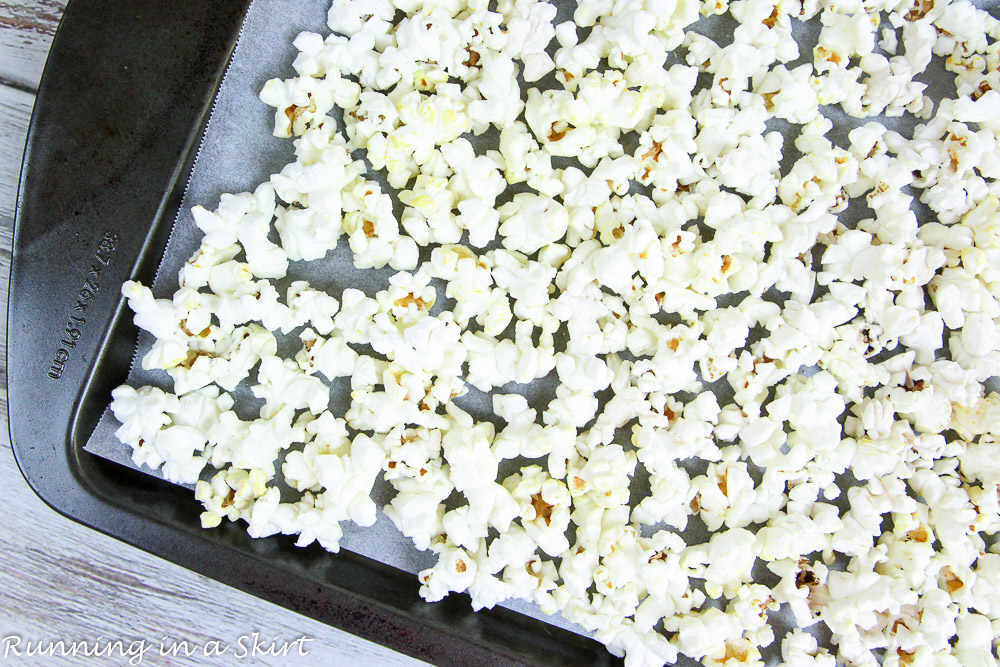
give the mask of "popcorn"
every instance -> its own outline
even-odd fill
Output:
[[[539,466],[527,466],[519,473],[508,477],[504,482],[505,487],[520,506],[521,523],[528,535],[539,547],[546,554],[553,557],[560,555],[570,547],[565,535],[570,519],[570,494],[563,482],[553,479]]]
[[[680,530],[686,528],[692,495],[690,488],[690,479],[684,469],[671,462],[666,469],[660,468],[652,475],[650,481],[651,493],[638,504],[633,511],[633,520],[643,524],[655,524],[661,521]],[[642,458],[642,451],[639,459],[648,467],[647,463]]]
[[[524,108],[516,78],[517,70],[515,64],[510,58],[501,55],[486,60],[483,65],[483,76],[477,85],[478,92],[482,99],[469,103],[469,114],[473,122],[484,129],[491,124],[501,127],[507,127],[515,122]],[[508,34],[512,28],[508,25]]]
[[[274,334],[255,324],[235,329],[215,341],[214,346],[192,347],[184,350],[184,356],[160,363],[165,366],[173,381],[175,390],[179,395],[198,389],[214,382],[227,391],[232,391],[248,376],[251,370],[263,356],[273,356],[277,350]]]
[[[304,445],[302,451],[288,452],[282,467],[282,472],[286,480],[298,490],[322,491],[318,476],[316,456],[323,454],[345,454],[350,443],[344,420],[335,418],[329,411],[325,411],[316,418],[305,425],[306,434],[313,437]]]
[[[286,450],[294,443],[303,442],[306,436],[305,427],[302,423],[294,421],[294,410],[286,406],[269,417],[262,417],[249,422],[242,422],[231,412],[223,414],[220,418],[220,428],[209,433],[215,445],[212,454],[212,465],[218,468],[229,462],[235,467],[251,471],[261,470],[267,479],[272,478],[275,472],[274,462],[277,458],[280,451]]]
[[[802,514],[779,514],[769,521],[768,525],[757,533],[760,556],[763,560],[796,559],[813,552],[825,550],[828,546],[827,536],[840,529],[842,525],[831,505],[824,506],[832,511],[825,515],[831,518],[824,527],[820,521]],[[820,515],[824,504],[816,504],[813,511]]]
[[[568,214],[563,206],[553,200],[525,193],[514,196],[512,201],[499,207],[500,220],[499,233],[503,238],[503,244],[505,248],[529,254],[536,252],[544,246],[560,241],[565,235],[568,227]]]
[[[341,77],[334,72],[330,72],[325,78],[303,77],[287,80],[273,79],[268,81],[261,90],[260,97],[261,101],[268,105],[276,108],[275,117],[274,136],[281,137],[299,136],[311,128],[327,122],[334,122],[326,116],[335,105],[341,108],[355,106],[361,89],[358,84]]]
[[[554,63],[544,50],[556,33],[551,23],[556,14],[556,8],[549,3],[536,0],[509,0],[503,3],[497,8],[505,17],[508,29],[508,40],[504,47],[504,52],[521,60],[525,64],[524,81],[535,82],[554,68]]]
[[[958,621],[957,628],[957,635],[959,639],[955,648],[955,657],[964,664],[973,664],[977,662],[987,664],[995,660],[991,647],[995,634],[992,627],[987,618],[978,614],[969,614]]]
[[[680,652],[695,659],[701,659],[718,647],[724,647],[728,641],[738,639],[742,632],[738,619],[715,608],[709,608],[702,613],[691,613],[665,621],[664,626],[667,630],[677,632],[675,644]]]
[[[764,99],[765,107],[774,113],[776,117],[785,119],[791,122],[804,125],[814,120],[818,113],[818,101],[816,92],[809,82],[811,68],[807,65],[800,66],[791,71],[787,70],[782,64],[767,72],[755,89]]]
[[[828,602],[829,596],[826,581],[829,570],[822,562],[810,563],[808,559],[785,560],[768,563],[768,569],[781,578],[779,584],[772,589],[772,595],[777,602],[789,605],[798,626],[805,628],[821,620],[817,611],[822,612],[822,606]]]
[[[442,468],[441,451],[441,432],[437,430],[420,429],[400,431],[398,446],[389,445],[388,454],[383,464],[386,479],[399,492],[385,508],[385,512],[404,535],[414,540],[415,546],[422,551],[429,548],[431,541],[444,532],[444,500],[453,492],[454,486],[447,474],[447,468]],[[396,436],[394,432],[386,435],[386,443],[390,443]]]
[[[544,348],[535,348],[531,343],[532,326],[530,322],[522,321],[515,325],[515,337],[513,341],[506,339],[498,341],[482,334],[467,332],[463,334],[461,340],[467,351],[468,367],[467,381],[480,390],[487,391],[494,387],[498,387],[510,382],[527,383],[549,373],[555,366],[555,358],[550,349]]]
[[[338,516],[327,503],[325,495],[315,496],[305,493],[301,502],[294,504],[294,509],[296,525],[289,532],[298,532],[299,537],[296,541],[296,546],[306,546],[316,541],[325,549],[334,553],[339,552],[340,542],[343,532],[340,526]]]
[[[303,342],[303,348],[296,355],[295,359],[300,369],[306,373],[320,372],[330,380],[339,377],[350,376],[357,364],[358,354],[351,348],[347,344],[343,338],[336,336],[324,339],[309,328],[300,333],[300,337]]]
[[[821,73],[825,68],[846,67],[850,58],[871,53],[874,47],[873,25],[865,11],[857,11],[852,14],[836,12],[832,9],[825,9],[821,16],[823,26],[818,43],[814,50],[814,56],[817,61],[817,68]]]
[[[781,644],[782,657],[786,664],[795,665],[821,667],[834,667],[837,659],[825,649],[819,647],[816,639],[811,635],[806,633],[799,629],[796,629],[786,635]]]
[[[464,549],[453,546],[445,546],[439,554],[439,558],[435,567],[420,572],[418,576],[422,584],[420,593],[427,601],[434,601],[439,600],[452,591],[460,592],[465,590],[472,584],[477,572],[477,564]]]
[[[639,632],[634,626],[626,621],[623,626],[607,644],[609,652],[620,657],[624,655],[629,660],[629,664],[648,665],[660,665],[672,662],[677,659],[677,649],[660,634],[654,631]]]
[[[571,494],[575,496],[585,493],[598,505],[608,509],[627,503],[629,496],[628,479],[633,473],[636,463],[636,458],[633,452],[627,452],[619,445],[606,445],[595,450],[574,478],[571,487]]]
[[[169,412],[175,412],[178,404],[177,397],[158,388],[148,387],[133,388],[127,385],[122,385],[111,392],[113,400],[110,407],[115,417],[122,425],[116,432],[116,437],[137,449],[146,441],[151,441],[158,431],[172,422]]]
[[[688,549],[682,558],[682,564],[700,571],[705,580],[705,590],[710,597],[718,597],[725,590],[734,590],[742,583],[751,580],[750,571],[756,559],[752,546],[755,539],[753,534],[743,528],[736,528],[713,534],[708,544]],[[705,565],[703,571],[696,566]]]
[[[585,166],[592,167],[603,157],[619,157],[623,151],[617,140],[622,129],[645,129],[652,119],[655,98],[647,93],[630,91],[620,73],[609,71],[605,76],[590,73],[581,83],[576,96],[567,91],[543,91],[529,88],[525,111],[525,118],[536,139],[550,155],[577,157]]]
[[[306,408],[315,415],[322,413],[329,402],[329,388],[317,378],[304,374],[292,360],[282,360],[274,355],[261,359],[258,375],[258,384],[252,387],[253,395],[266,401],[261,413],[265,418],[287,408],[294,410]]]
[[[492,258],[491,274],[496,286],[503,290],[514,300],[512,312],[518,319],[530,321],[538,326],[544,326],[546,309],[550,298],[550,286],[556,271],[540,262],[530,261],[519,253],[496,250],[487,256]]]
[[[333,31],[345,35],[352,36],[365,29],[372,23],[386,22],[390,20],[394,12],[391,3],[387,1],[379,1],[367,6],[356,0],[333,0],[331,7],[327,15],[329,28]]]
[[[266,493],[266,477],[259,471],[250,472],[232,467],[216,474],[210,482],[198,481],[196,487],[196,499],[202,502],[206,510],[201,516],[202,527],[208,528],[220,525],[223,515],[233,521],[246,516],[254,501]]]
[[[372,326],[372,316],[378,312],[379,307],[376,301],[367,297],[359,290],[350,288],[343,291],[340,311],[335,317],[335,327],[343,336],[348,343],[361,343],[365,341],[369,330]]]
[[[206,457],[199,455],[207,443],[207,437],[203,431],[187,425],[171,425],[157,431],[152,441],[156,454],[163,463],[162,468],[164,478],[175,483],[188,484],[195,483],[207,462]]]
[[[339,455],[333,453],[317,454],[314,466],[318,484],[326,490],[316,498],[323,499],[325,508],[332,509],[344,520],[348,519],[361,526],[371,526],[376,520],[376,506],[370,495],[377,476],[381,471],[385,453],[379,443],[366,435],[357,435],[351,444],[349,454]]]
[[[395,527],[438,561],[418,575],[426,600],[468,591],[475,610],[519,598],[577,624],[630,664],[659,665],[687,656],[711,665],[764,664],[780,652],[789,665],[991,664],[1000,577],[993,537],[1000,527],[997,460],[1000,286],[997,36],[1000,22],[966,2],[865,5],[852,0],[784,6],[767,0],[676,2],[580,0],[571,20],[555,26],[556,6],[540,0],[432,0],[334,0],[327,21],[334,34],[296,37],[295,78],[268,81],[260,98],[275,109],[275,134],[293,140],[295,159],[251,193],[221,196],[216,210],[193,209],[202,240],[178,274],[179,291],[167,300],[132,280],[121,287],[138,325],[156,339],[141,361],[144,371],[167,371],[172,389],[119,387],[110,406],[135,462],[195,488],[205,528],[242,519],[254,538],[280,533],[338,551],[345,521],[374,524],[377,496]],[[300,263],[325,258],[344,234],[356,270],[392,268],[373,283],[309,284]],[[955,78],[955,99],[930,99],[923,80],[935,56]],[[688,28],[699,18],[728,12],[737,25],[720,44]],[[812,61],[800,64],[794,23],[821,15]],[[240,419],[233,398],[245,381],[262,404],[257,418]],[[350,406],[331,413],[330,387],[350,377]],[[759,558],[775,577],[767,587],[752,577]],[[831,637],[822,643],[800,629],[821,622]],[[785,604],[796,627],[767,616]],[[871,116],[916,118],[887,128]],[[819,105],[840,104],[836,123]],[[696,545],[686,529],[710,533]],[[667,62],[680,46],[686,63]]]
[[[761,520],[773,513],[776,497],[780,501],[781,490],[768,489],[766,484],[762,484],[759,490],[755,491],[753,481],[747,473],[745,465],[724,462],[720,464],[710,464],[706,475],[697,477],[692,480],[692,490],[697,491],[696,502],[702,519],[711,530],[716,530],[724,523],[729,527],[742,527]],[[736,450],[731,449],[723,452],[723,456],[735,457]]]
[[[180,327],[181,322],[176,316],[174,301],[166,299],[156,299],[148,288],[135,281],[126,281],[122,286],[122,295],[128,300],[129,306],[135,314],[134,321],[136,325],[150,332],[158,339],[169,339],[174,338],[181,334]]]

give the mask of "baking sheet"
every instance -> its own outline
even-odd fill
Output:
[[[250,191],[295,158],[291,140],[272,137],[273,109],[260,102],[257,94],[267,79],[295,77],[291,64],[296,52],[290,43],[303,30],[327,34],[326,15],[330,0],[253,0],[229,70],[220,89],[174,228],[152,287],[156,297],[167,298],[177,289],[177,271],[199,246],[202,234],[195,225],[190,210],[196,204],[214,210],[222,193]],[[387,286],[393,270],[358,270],[353,267],[352,254],[344,237],[323,261],[290,263],[289,274],[279,285],[301,278],[339,298],[346,287],[359,288],[370,296]],[[365,529],[344,521],[343,548],[413,573],[434,565],[434,553],[417,551],[380,510],[376,524]],[[107,411],[84,448],[90,452],[134,469],[130,448],[114,438],[118,423]],[[954,95],[951,75],[944,71],[938,58],[919,79],[931,85],[927,93],[936,98]],[[690,27],[722,44],[729,43],[735,23],[728,17],[709,17]],[[516,391],[526,395],[530,402],[543,406],[554,393],[555,374],[526,386],[504,387],[503,392]],[[838,145],[847,145],[846,132],[867,120],[850,119],[837,108],[822,110],[836,125],[828,136]],[[127,382],[132,386],[151,385],[171,389],[170,377],[163,371],[145,371],[135,362]],[[474,390],[456,402],[480,420],[491,417],[490,396]],[[808,62],[819,30],[818,20],[807,25],[792,21],[804,57],[798,62]],[[504,606],[586,635],[580,628],[560,618],[545,616],[533,604],[509,600]],[[331,411],[343,415],[350,404],[348,379],[333,381]],[[260,404],[244,385],[234,393],[241,418],[256,418],[255,408]],[[783,611],[770,616],[778,639],[764,652],[769,664],[777,663],[782,628],[790,620]],[[711,535],[695,517],[682,534],[689,543],[702,543]],[[648,492],[647,478],[639,465],[632,487],[633,505]],[[379,507],[386,504],[395,491],[380,478],[372,495]],[[876,119],[905,133],[918,121],[909,117],[901,119]],[[279,354],[298,349],[300,344],[295,335],[279,339]],[[574,1],[560,0],[557,23],[571,18]],[[153,344],[153,337],[142,331],[136,357],[140,360]],[[712,385],[724,405],[732,392],[724,381]],[[684,465],[692,475],[704,472],[705,463],[689,460]],[[764,584],[774,579],[760,562],[754,572]],[[798,156],[786,137],[785,159],[790,165]],[[864,207],[852,206],[843,220],[864,216]],[[771,120],[769,129],[787,130],[787,124]],[[393,192],[382,178],[370,172],[369,177],[381,181],[386,192]],[[976,5],[992,7],[995,16],[996,0]],[[140,471],[159,477],[159,473],[141,467]],[[814,626],[810,631],[822,633],[825,628]],[[441,291],[438,307],[446,302]],[[672,54],[668,64],[679,60]]]

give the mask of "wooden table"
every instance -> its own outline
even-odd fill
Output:
[[[290,656],[239,660],[239,664],[324,665],[383,665],[424,664],[243,593],[159,559],[68,520],[44,505],[27,486],[13,459],[6,424],[0,436],[0,485],[6,499],[0,514],[0,664],[80,664],[84,659],[4,658],[4,648],[13,648],[13,635],[24,641],[144,640],[155,648],[145,653],[142,664],[196,665],[233,663],[240,644],[250,648],[254,631],[269,644],[275,636],[288,643],[305,636],[313,640],[302,645],[309,654],[300,658],[294,646]],[[0,292],[6,296],[11,254],[13,214],[25,134],[46,55],[67,0],[0,0],[0,281]],[[232,645],[227,658],[161,657],[157,652],[164,636],[168,646],[182,639],[200,647],[215,639]],[[5,385],[0,386],[0,412],[7,421]],[[6,318],[0,321],[0,343],[6,344]],[[110,664],[128,664],[121,657]]]

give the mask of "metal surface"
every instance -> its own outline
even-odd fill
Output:
[[[58,512],[133,545],[215,579],[418,658],[443,664],[610,664],[614,661],[598,643],[506,610],[473,614],[464,595],[429,606],[419,598],[417,582],[408,574],[349,552],[332,555],[315,546],[298,550],[287,537],[251,540],[239,525],[202,532],[198,517],[200,508],[188,491],[82,452],[83,443],[109,402],[110,390],[126,377],[137,333],[124,311],[119,286],[130,277],[150,282],[169,231],[202,129],[238,34],[247,0],[176,1],[72,0],[51,49],[29,132],[15,222],[8,319],[8,384],[11,442],[20,469],[37,494]]]

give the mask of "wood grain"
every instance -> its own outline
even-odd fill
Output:
[[[233,664],[240,647],[251,648],[255,631],[267,649],[277,636],[279,646],[304,636],[313,640],[303,644],[309,655],[299,657],[294,646],[289,656],[262,656],[237,662],[250,665],[397,665],[421,664],[397,653],[256,598],[142,552],[75,523],[55,513],[34,495],[16,467],[5,426],[0,433],[0,486],[5,492],[5,503],[0,518],[0,662],[14,664],[79,664],[86,659],[4,656],[5,638],[20,637],[22,650],[28,641],[144,641],[149,644],[142,665],[192,665]],[[26,0],[19,2],[0,2],[0,282],[0,293],[6,298],[9,275],[14,204],[25,136],[33,100],[47,50],[65,4],[64,0]],[[168,646],[185,639],[192,650],[216,639],[231,646],[223,657],[206,658],[203,654],[163,656],[157,652],[164,637]],[[0,389],[0,419],[6,422],[7,404],[4,382]],[[0,350],[6,349],[5,317],[0,325]],[[100,664],[128,664],[128,659],[118,655]],[[0,372],[6,372],[5,360],[1,361]]]
[[[0,292],[6,298],[8,286],[12,243],[13,217],[21,162],[26,132],[34,98],[31,93],[0,85]],[[6,378],[6,316],[0,319],[0,335],[4,344],[0,351],[0,372]],[[0,418],[5,426],[7,417],[7,406],[6,381],[0,385]],[[0,444],[0,451],[10,451],[9,444],[5,441]]]
[[[0,84],[28,91],[34,90],[40,77],[47,53],[67,0],[22,0],[6,1],[0,0]]]
[[[0,157],[0,219],[4,220],[3,229],[9,238],[25,138],[34,98],[32,93],[0,85]],[[1,245],[9,252],[10,242],[5,240]]]

